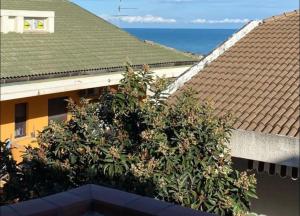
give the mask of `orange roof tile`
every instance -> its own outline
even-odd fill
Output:
[[[249,130],[258,132],[276,134],[294,137],[299,136],[299,130],[300,126],[299,119],[300,113],[299,106],[300,100],[299,91],[300,87],[299,42],[299,10],[278,16],[271,17],[265,20],[228,50],[212,62],[204,67],[199,73],[194,76],[173,94],[169,98],[169,103],[175,103],[178,96],[184,91],[188,89],[194,89],[200,101],[210,100],[214,101],[214,105],[217,113],[231,112],[238,120],[234,126],[237,129]]]

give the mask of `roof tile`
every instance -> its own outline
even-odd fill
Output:
[[[108,67],[122,67],[126,61],[130,61],[134,65],[166,63],[171,62],[180,62],[190,66],[193,61],[197,62],[197,59],[178,51],[166,48],[160,45],[147,43],[141,41],[109,23],[69,1],[63,0],[1,0],[1,9],[18,10],[55,11],[55,32],[50,34],[16,33],[1,34],[1,78],[14,78],[28,76],[38,76],[42,74],[52,74],[60,72],[61,76],[66,71],[71,71],[91,69],[96,69]]]
[[[197,96],[201,102],[210,97],[215,102],[216,113],[220,113],[225,110],[232,112],[238,119],[234,126],[238,129],[296,137],[299,133],[299,120],[300,112],[299,105],[300,101],[299,90],[300,86],[299,41],[299,11],[295,11],[284,15],[274,17],[264,21],[264,23],[255,28],[237,43],[214,61],[206,66],[203,70],[192,78],[193,82],[193,88],[200,92],[206,92]],[[185,89],[189,88],[191,80],[169,98],[169,102],[174,103],[178,95]]]

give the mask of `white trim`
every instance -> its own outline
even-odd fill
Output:
[[[55,17],[55,12],[53,11],[40,11],[22,10],[11,10],[1,9],[0,12],[1,16],[14,16],[31,17],[43,17],[47,18],[51,17]]]
[[[54,33],[54,27],[55,23],[54,22],[55,12],[53,11],[40,11],[20,10],[2,10],[4,9],[0,10],[1,22],[1,32],[4,33],[15,32],[19,33],[23,33],[24,31],[24,18],[45,18],[45,24],[46,28],[43,31],[51,33]],[[13,17],[14,22],[10,22],[10,21],[9,17]],[[41,30],[33,30],[35,31],[30,31],[33,32],[41,32]]]
[[[196,65],[192,67],[175,80],[175,82],[171,84],[165,92],[168,96],[172,94],[181,87],[194,76],[202,71],[205,66],[215,60],[227,50],[237,43],[237,42],[245,36],[260,24],[263,21],[257,20],[250,22],[246,25],[239,31],[232,35],[232,37],[230,38],[221,45],[218,47],[211,53],[202,60]]]
[[[116,73],[112,73],[94,76],[85,76],[68,78],[49,80],[26,82],[21,82],[9,84],[2,84],[0,88],[1,95],[0,96],[0,101],[3,101],[16,99],[30,97],[63,92],[93,88],[119,84],[119,82],[123,77],[121,71]],[[167,78],[175,77],[178,76],[189,68],[189,66],[183,66],[179,67],[165,68],[157,69],[153,69],[154,74],[160,77],[164,76]]]
[[[277,164],[284,165],[292,167],[299,167],[299,156],[300,158],[299,148],[300,142],[298,138],[279,135],[267,134],[257,132],[238,129],[233,131],[231,139],[228,145],[230,147],[232,156],[234,157],[247,159],[264,162]]]

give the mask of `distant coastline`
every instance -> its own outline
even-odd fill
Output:
[[[123,28],[128,32],[133,35],[142,40],[146,40],[161,44],[166,46],[171,47],[184,52],[197,54],[200,55],[206,55],[212,51],[216,47],[238,30],[236,29],[181,29],[159,28]]]

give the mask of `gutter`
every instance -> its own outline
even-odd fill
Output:
[[[63,78],[79,76],[88,75],[99,75],[107,73],[122,72],[124,71],[126,67],[124,66],[117,66],[115,67],[111,67],[97,68],[87,69],[68,71],[45,73],[44,73],[33,75],[29,75],[13,77],[2,77],[1,80],[0,84],[4,84],[29,81],[42,80],[57,78]],[[159,63],[147,64],[151,68],[162,68],[171,67],[188,66],[195,65],[193,64],[200,62],[195,60],[196,61],[185,61],[169,62]],[[135,70],[141,70],[143,67],[143,65],[131,65],[131,67]]]

